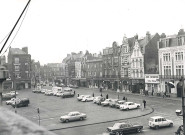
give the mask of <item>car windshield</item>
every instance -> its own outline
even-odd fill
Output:
[[[112,126],[115,127],[120,127],[120,123],[116,123]]]
[[[153,122],[155,120],[152,118],[150,118],[149,121]]]

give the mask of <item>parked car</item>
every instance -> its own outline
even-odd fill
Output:
[[[81,99],[86,95],[79,95],[81,96],[77,97],[77,100],[79,101],[83,100]]]
[[[11,106],[15,108],[16,106],[16,108],[21,107],[23,107],[28,106],[28,105],[30,102],[28,98],[24,98],[19,100],[15,102],[14,102],[10,105],[13,105]]]
[[[61,87],[52,87],[52,91],[54,96],[57,96],[55,95],[59,92],[62,92],[63,90],[63,88]]]
[[[61,97],[63,92],[61,91],[62,92],[57,92],[56,96],[59,97]]]
[[[116,107],[116,105],[119,100],[117,99],[112,99],[110,103],[109,104],[110,107]]]
[[[101,102],[101,105],[104,106],[109,106],[109,103],[113,100],[111,99],[106,99],[105,101]]]
[[[73,97],[74,97],[74,90],[73,92],[72,88],[66,87],[65,89],[64,87],[63,93],[61,95],[62,98]]]
[[[108,131],[110,135],[121,135],[125,134],[123,135],[130,133],[140,133],[142,130],[143,128],[144,127],[138,124],[132,124],[124,122],[120,122],[122,123],[116,123],[112,126],[114,127],[108,127],[107,130]]]
[[[12,99],[5,102],[7,103],[5,104],[10,105],[16,101],[17,102],[21,99],[19,98],[10,98]]]
[[[45,94],[44,93],[48,90],[46,89],[41,89],[41,93]]]
[[[125,110],[136,109],[140,107],[140,104],[139,104],[132,102],[125,102],[124,104],[120,105],[120,110]]]
[[[125,100],[121,100],[117,102],[115,106],[116,108],[120,108],[120,105],[123,105],[125,102]]]
[[[100,98],[104,98],[100,96],[96,96],[95,98],[94,96],[93,103],[97,103],[97,102]]]
[[[20,94],[16,91],[11,91],[9,92],[11,95],[15,95],[16,93],[16,95]]]
[[[33,89],[32,92],[35,93],[41,93],[41,89]]]
[[[87,95],[83,97],[81,101],[84,102],[86,102],[93,101],[94,97],[91,96],[91,95]]]
[[[96,104],[98,105],[102,105],[100,104],[106,100],[104,99],[106,98],[102,97],[98,99],[97,98]]]
[[[173,127],[173,121],[171,120],[169,120],[161,116],[154,116],[150,118],[149,121],[149,127],[152,128],[158,129],[160,127],[164,127],[168,126],[169,127]]]
[[[49,96],[53,95],[53,94],[52,90],[47,90],[45,93],[45,95]]]
[[[78,120],[82,120],[86,119],[87,115],[86,117],[86,114],[78,112],[79,111],[73,111],[75,112],[71,112],[66,115],[60,117],[60,121],[65,122],[73,121]]]
[[[13,95],[9,93],[3,93],[2,96],[3,100],[10,100],[10,99],[15,97],[15,94]]]

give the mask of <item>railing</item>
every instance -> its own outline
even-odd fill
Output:
[[[103,75],[103,78],[120,78],[122,76],[120,75]]]

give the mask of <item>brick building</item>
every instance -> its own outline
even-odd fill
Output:
[[[8,59],[8,65],[9,75],[13,84],[14,89],[24,89],[31,88],[31,56],[32,55],[28,54],[28,49],[29,48],[25,47],[21,49],[17,48],[9,48]]]

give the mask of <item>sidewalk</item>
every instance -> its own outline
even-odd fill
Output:
[[[119,92],[120,94],[131,95],[140,96],[152,98],[155,98],[169,100],[180,101],[183,99],[179,97],[165,97],[163,98],[162,94],[161,96],[157,96],[155,93],[152,97],[151,93],[148,93],[150,94],[146,96],[142,94],[137,93],[133,93],[129,91],[130,92]],[[105,90],[104,88],[102,92],[107,92],[105,91],[110,92],[117,93],[117,91],[114,91],[110,89]],[[86,89],[98,90],[99,92],[99,89],[97,88],[88,88]]]

